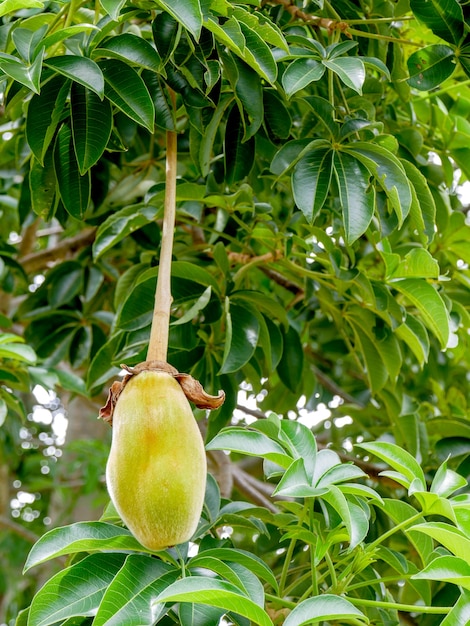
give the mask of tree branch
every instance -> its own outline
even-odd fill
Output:
[[[311,15],[306,13],[293,4],[291,0],[269,0],[269,4],[280,5],[295,19],[298,19],[308,24],[328,30],[330,33],[336,30],[343,32],[346,36],[350,37],[348,32],[349,26],[347,22]]]
[[[0,515],[0,526],[5,528],[19,536],[29,542],[34,543],[39,539],[39,536],[34,533],[26,528],[21,524],[17,523],[3,515]]]
[[[19,259],[19,260],[26,272],[35,272],[45,268],[51,263],[73,255],[76,251],[93,243],[96,232],[96,228],[87,228],[82,231],[73,237],[68,238],[61,241],[54,247],[28,254]]]

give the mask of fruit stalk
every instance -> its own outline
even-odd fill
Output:
[[[162,231],[162,239],[154,309],[147,355],[147,361],[167,361],[170,315],[172,299],[171,292],[171,267],[176,209],[177,146],[177,132],[168,130],[166,134],[166,143],[167,147],[166,158],[166,179],[163,222]],[[175,93],[170,89],[170,97],[175,110]]]

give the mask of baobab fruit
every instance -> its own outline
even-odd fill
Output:
[[[109,494],[116,509],[125,524],[142,545],[151,550],[155,551],[188,541],[196,530],[203,506],[206,480],[206,460],[203,440],[189,404],[184,388],[179,379],[198,389],[201,407],[212,401],[212,408],[223,403],[223,393],[216,397],[206,395],[199,383],[186,374],[181,374],[166,364],[154,362],[141,364],[135,368],[126,368],[129,373],[122,382],[113,384],[108,402],[99,415],[113,424],[112,443],[106,469],[106,477]]]

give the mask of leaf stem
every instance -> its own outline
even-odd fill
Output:
[[[438,607],[415,605],[410,605],[398,603],[377,601],[357,598],[347,596],[347,598],[353,605],[374,607],[421,614],[448,614],[453,607],[444,607],[436,606]]]
[[[394,526],[371,543],[366,547],[366,551],[372,551],[385,540],[396,532],[401,530],[405,528],[421,518],[423,513],[419,512],[411,517]]]
[[[167,131],[166,136],[166,182],[160,259],[155,298],[155,303],[152,321],[147,357],[148,361],[157,360],[166,362],[167,358],[169,332],[170,314],[172,300],[171,291],[171,267],[176,208],[177,143],[177,135],[175,131]],[[175,109],[175,93],[170,89],[170,95],[173,107]]]

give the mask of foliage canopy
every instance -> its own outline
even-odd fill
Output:
[[[337,0],[246,0],[5,0],[0,5],[1,174],[0,179],[0,474],[6,478],[0,497],[0,524],[10,530],[0,541],[1,550],[15,554],[0,576],[4,618],[22,626],[180,623],[186,626],[209,626],[224,618],[231,624],[402,624],[457,626],[470,622],[469,510],[470,398],[470,226],[464,192],[470,176],[470,51],[468,4],[454,0]],[[38,594],[34,577],[17,587],[10,580],[53,508],[52,489],[72,492],[61,468],[59,435],[36,419],[28,391],[35,385],[56,390],[61,398],[82,397],[83,423],[95,416],[105,389],[124,363],[131,366],[145,359],[157,277],[165,180],[166,133],[178,133],[177,221],[172,272],[173,299],[169,360],[181,372],[190,372],[209,392],[226,391],[226,403],[207,417],[195,410],[205,434],[211,469],[203,515],[193,543],[149,556],[107,506],[102,519],[55,527],[39,539],[27,556],[26,571],[57,558]],[[98,425],[96,440],[71,442],[83,490],[104,495],[102,477],[108,441]],[[241,388],[256,397],[257,408],[236,412]],[[60,408],[49,399],[50,423]],[[329,419],[311,424],[319,410]]]

